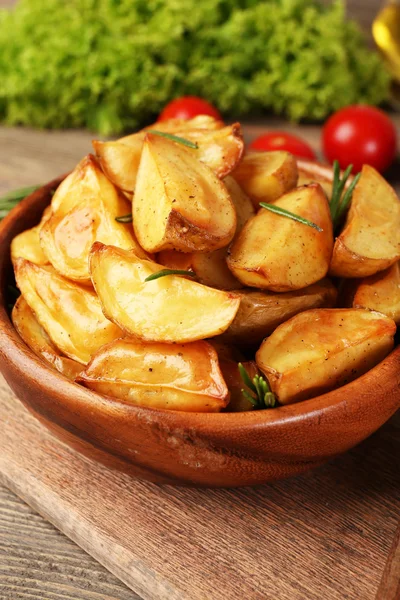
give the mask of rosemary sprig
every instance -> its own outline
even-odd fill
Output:
[[[332,194],[330,202],[330,208],[334,231],[337,230],[341,223],[344,215],[347,211],[351,202],[353,191],[360,178],[361,172],[356,175],[343,196],[342,195],[354,165],[349,165],[344,172],[342,178],[340,175],[340,169],[339,162],[335,159],[333,166],[334,177],[333,178]]]
[[[6,194],[0,198],[0,221],[22,200],[30,194],[39,188],[41,186],[31,186],[29,187],[22,188],[13,191]]]
[[[133,219],[132,214],[133,213],[131,213],[117,217],[115,217],[115,221],[119,222],[120,223],[131,223]]]
[[[198,149],[198,144],[189,140],[186,139],[179,136],[174,135],[170,133],[160,131],[156,130],[147,130],[148,133],[154,134],[159,136],[164,137],[170,140],[181,144],[193,149]]]
[[[239,363],[238,366],[240,375],[245,385],[252,393],[244,389],[241,390],[244,397],[251,402],[256,409],[264,409],[276,407],[276,397],[269,387],[269,383],[261,376],[256,374],[252,381],[242,363]]]
[[[164,269],[162,270],[152,274],[145,279],[145,283],[146,282],[152,281],[165,276],[174,275],[181,275],[193,277],[196,277],[196,273],[192,271],[187,270],[171,269]]]
[[[323,231],[321,227],[314,223],[304,218],[282,208],[272,204],[261,202],[260,205],[261,207],[270,211],[276,214],[287,217],[295,221],[303,224],[313,228],[320,232]]]

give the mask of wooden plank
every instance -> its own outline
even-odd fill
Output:
[[[0,438],[0,479],[38,511],[122,580],[145,600],[228,600],[232,599],[261,600],[276,598],[283,600],[344,600],[372,600],[375,596],[397,522],[400,497],[398,458],[400,454],[399,419],[395,419],[357,449],[311,474],[255,489],[227,490],[198,490],[158,486],[136,481],[91,462],[65,446],[48,433],[17,401],[4,383],[0,380],[0,420],[2,427]]]
[[[400,600],[400,525],[399,523],[393,542],[385,568],[383,576],[377,593],[376,600]]]

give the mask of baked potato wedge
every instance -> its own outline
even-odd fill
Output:
[[[14,264],[16,282],[27,303],[41,325],[57,348],[66,356],[82,364],[88,363],[92,355],[103,345],[123,335],[122,331],[114,324],[106,319],[102,312],[99,300],[93,290],[69,280],[60,275],[50,266],[40,266],[19,257]]]
[[[171,275],[146,282],[148,276],[163,270],[163,266],[153,262],[140,259],[134,254],[114,247],[96,243],[92,249],[90,260],[91,276],[105,315],[129,334],[146,341],[184,343],[212,337],[226,330],[234,318],[239,307],[240,300],[231,293],[210,288],[181,276]]]
[[[146,129],[150,132],[153,130],[180,136],[196,144],[199,148],[191,150],[196,158],[211,168],[219,178],[225,177],[236,167],[241,159],[244,149],[244,144],[239,122],[222,128],[213,126],[222,123],[214,120],[211,122],[207,120],[202,124],[200,119],[195,118],[189,121],[174,120],[157,123]],[[132,193],[136,187],[136,181],[146,130],[144,130],[115,141],[103,142],[95,140],[92,144],[96,155],[106,176],[121,190]]]
[[[206,252],[226,246],[233,238],[236,228],[236,212],[227,189],[210,168],[198,160],[190,149],[157,135],[147,134],[145,139],[137,179],[132,211],[134,228],[139,243],[147,252],[158,252],[162,250],[173,249],[185,252],[201,251]]]
[[[55,369],[71,380],[75,379],[82,369],[82,364],[63,356],[51,340],[44,329],[40,325],[35,316],[22,295],[17,300],[13,308],[12,315],[12,321],[15,328],[23,340],[37,356],[41,357]]]
[[[100,349],[77,379],[77,382],[99,393],[114,397],[136,405],[159,409],[170,409],[191,412],[217,412],[226,406],[229,400],[229,392],[220,370],[217,355],[213,347],[204,340],[185,344],[148,343],[126,339],[114,341]]]
[[[127,200],[120,195],[112,183],[105,177],[93,156],[87,155],[76,168],[60,185],[52,198],[51,211],[40,230],[41,246],[50,262],[59,273],[72,280],[84,283],[91,283],[88,268],[88,258],[90,249],[95,240],[113,244],[126,249],[131,249],[143,258],[149,258],[136,241],[131,224],[116,222],[116,217],[130,213],[131,208]]]
[[[351,204],[343,230],[335,242],[330,269],[331,275],[339,277],[352,278],[366,277],[386,269],[400,259],[400,202],[394,190],[380,174],[372,167],[365,164],[361,172],[361,177],[354,190]]]
[[[361,309],[316,309],[298,314],[280,326],[262,344],[256,355],[256,361],[259,368],[267,377],[272,390],[281,404],[288,404],[313,397],[343,385],[357,378],[383,360],[392,349],[394,344],[393,338],[396,331],[396,325],[393,320],[379,313]]]
[[[357,285],[353,295],[353,308],[365,308],[382,313],[394,320],[400,326],[400,264],[397,262],[388,269],[370,277],[360,280],[355,280]]]
[[[276,201],[275,205],[311,221],[322,229],[321,231],[288,218],[261,208],[257,214],[247,222],[233,243],[227,260],[228,266],[236,278],[247,286],[279,292],[284,292],[304,288],[326,277],[331,257],[333,244],[332,224],[328,202],[324,192],[319,184],[310,184],[289,192]]]
[[[334,307],[337,295],[336,288],[329,279],[324,279],[299,291],[280,293],[250,289],[239,290],[235,293],[241,300],[239,309],[231,325],[221,337],[225,342],[236,344],[242,347],[251,347],[261,343],[264,338],[268,336],[281,324],[300,312],[321,307]]]
[[[39,265],[44,265],[49,263],[49,262],[41,247],[39,234],[40,230],[40,225],[38,225],[17,235],[12,241],[11,246],[11,258],[13,262],[18,258],[23,258]]]
[[[235,179],[243,190],[251,199],[257,210],[260,202],[272,203],[287,192],[296,187],[298,178],[297,163],[295,157],[290,153],[283,151],[273,151],[269,152],[251,152],[247,153],[232,174]]]
[[[249,219],[254,216],[256,211],[250,198],[243,190],[232,176],[229,176],[224,179],[224,183],[229,193],[236,211],[237,225],[236,233],[238,233]]]

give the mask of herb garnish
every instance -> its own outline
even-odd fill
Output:
[[[171,269],[164,269],[162,270],[154,273],[149,276],[145,279],[145,283],[146,282],[152,281],[165,276],[172,275],[181,275],[193,277],[196,277],[196,273],[192,271],[187,270]]]
[[[275,205],[262,202],[259,203],[261,207],[270,211],[276,214],[287,217],[295,221],[303,224],[313,228],[320,232],[324,230],[316,224],[304,218],[282,208]]]
[[[238,365],[240,375],[245,385],[253,393],[251,393],[244,389],[241,390],[244,397],[251,402],[252,405],[257,409],[264,409],[276,407],[276,398],[274,394],[271,390],[268,381],[258,374],[251,380],[247,372],[241,362]]]
[[[38,189],[41,186],[29,186],[31,187],[22,188],[8,193],[0,198],[0,221],[22,200],[30,194]]]
[[[132,214],[133,213],[131,213],[117,217],[115,217],[115,221],[119,222],[120,223],[131,223],[133,219]]]
[[[349,165],[343,174],[342,179],[340,176],[340,168],[339,163],[336,159],[333,164],[333,170],[334,174],[332,192],[332,196],[330,202],[330,209],[334,230],[337,230],[341,223],[343,216],[349,207],[354,189],[360,179],[361,173],[358,173],[354,178],[342,198],[342,194],[353,168],[353,165]]]
[[[169,133],[156,130],[147,130],[148,133],[154,134],[159,136],[164,137],[170,140],[181,144],[193,149],[198,149],[198,144],[195,142],[193,142],[184,138]]]

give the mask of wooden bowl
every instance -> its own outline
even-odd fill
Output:
[[[149,409],[130,405],[95,393],[67,380],[32,353],[14,330],[6,310],[5,289],[12,276],[9,252],[11,239],[23,230],[36,224],[43,210],[50,200],[50,193],[63,178],[48,184],[24,200],[0,225],[0,369],[12,389],[30,411],[60,437],[81,452],[112,467],[152,481],[205,486],[237,486],[257,484],[301,473],[354,446],[378,429],[400,407],[400,351],[399,346],[376,367],[355,381],[335,391],[298,404],[268,410],[242,413],[205,414]]]

